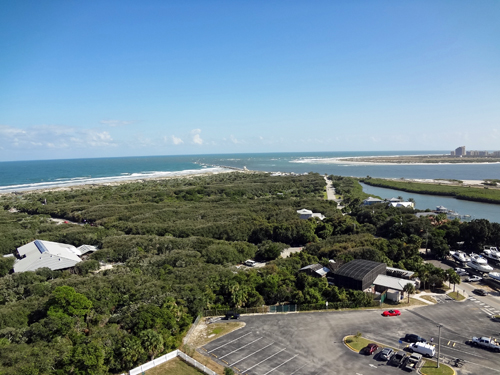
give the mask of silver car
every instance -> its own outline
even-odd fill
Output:
[[[395,353],[393,349],[389,348],[385,348],[380,352],[379,356],[381,360],[389,360],[394,354]]]

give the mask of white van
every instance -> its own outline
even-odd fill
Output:
[[[423,356],[428,357],[430,358],[435,356],[435,346],[431,344],[419,342],[417,342],[408,346],[408,351],[411,353],[415,352],[418,353],[422,354]]]
[[[246,266],[251,267],[255,266],[256,262],[252,260],[246,260],[244,263]]]

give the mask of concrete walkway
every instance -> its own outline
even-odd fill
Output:
[[[439,296],[445,296],[449,293],[453,291],[453,288],[446,282],[444,283],[449,285],[446,286],[450,287],[450,291],[445,294],[439,293],[425,292],[421,292],[417,294],[414,294],[410,297],[416,299],[430,305],[435,303],[429,301],[423,298],[420,297],[425,296],[432,296],[430,297]],[[469,297],[468,293],[465,290],[457,288],[455,290],[465,297],[464,301]]]

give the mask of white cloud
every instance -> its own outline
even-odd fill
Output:
[[[45,147],[58,149],[76,147],[102,147],[117,146],[110,134],[106,131],[101,131],[97,129],[80,129],[68,126],[50,125],[38,125],[24,129],[20,129],[7,126],[0,126],[0,139],[2,143],[15,147],[28,147],[32,148]]]
[[[175,137],[177,136],[172,135],[172,143],[173,141],[174,145],[178,145],[184,143],[184,142],[181,138]]]
[[[235,144],[238,144],[243,143],[237,139],[232,135],[230,137],[231,142]]]
[[[203,139],[200,137],[201,129],[193,129],[191,132],[192,138],[192,142],[196,144],[201,145],[204,143]]]
[[[132,123],[131,121],[111,120],[101,120],[100,123],[112,127],[123,126],[128,125]]]
[[[0,136],[8,137],[12,137],[21,134],[21,135],[26,133],[24,130],[15,128],[5,125],[0,125]]]

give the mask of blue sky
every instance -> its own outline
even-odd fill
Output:
[[[442,150],[464,145],[469,149],[500,150],[500,0],[467,1],[216,1],[53,1],[2,1],[0,5],[0,160],[18,160],[118,156],[194,154],[249,152],[396,150]]]

